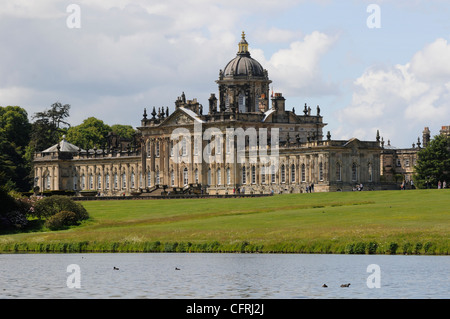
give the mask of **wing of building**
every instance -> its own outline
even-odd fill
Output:
[[[237,193],[256,194],[351,190],[362,184],[365,189],[380,189],[381,157],[382,148],[379,136],[373,141],[362,141],[356,138],[348,140],[333,140],[329,132],[324,136],[325,123],[319,106],[312,107],[306,104],[300,107],[300,113],[286,108],[286,100],[281,93],[269,93],[271,81],[267,71],[251,55],[243,32],[236,56],[227,63],[217,79],[218,95],[211,94],[206,108],[195,99],[186,99],[184,92],[176,99],[174,111],[170,115],[168,108],[153,108],[149,115],[145,109],[136,143],[126,149],[111,147],[104,149],[83,150],[63,140],[59,144],[35,155],[35,183],[42,190],[58,190],[93,191],[106,195],[145,195],[194,192],[202,192],[206,194],[230,194]]]

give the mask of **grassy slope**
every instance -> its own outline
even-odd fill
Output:
[[[259,198],[199,199],[95,201],[83,202],[92,218],[81,226],[64,231],[39,233],[26,233],[0,236],[0,250],[22,249],[68,251],[75,250],[118,251],[230,251],[295,252],[350,253],[416,253],[449,254],[450,206],[450,190],[434,190],[320,193],[304,194],[290,194]]]

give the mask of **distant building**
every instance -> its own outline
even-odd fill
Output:
[[[404,182],[405,187],[410,189],[413,184],[412,181],[413,180],[414,168],[418,159],[418,152],[423,148],[427,147],[431,139],[431,133],[429,127],[425,127],[422,133],[422,143],[419,137],[416,143],[413,143],[411,148],[397,148],[390,145],[390,140],[385,147],[383,140],[382,142],[381,163],[382,182],[392,182],[396,184],[400,184]],[[450,126],[443,126],[439,133],[442,135],[450,136]]]
[[[149,115],[145,108],[139,129],[140,134],[126,147],[112,144],[106,149],[83,150],[63,139],[59,144],[36,154],[34,161],[35,183],[42,190],[57,190],[94,191],[104,195],[142,194],[141,196],[179,193],[200,192],[211,194],[230,194],[243,192],[247,194],[294,193],[313,191],[318,192],[354,190],[362,184],[365,189],[382,189],[381,174],[391,168],[398,169],[397,160],[406,161],[407,155],[396,150],[383,149],[379,136],[373,141],[362,141],[356,138],[345,140],[333,140],[329,131],[324,137],[323,129],[325,125],[319,105],[313,109],[305,103],[301,111],[287,110],[285,97],[280,93],[269,92],[270,80],[266,69],[249,54],[247,41],[243,32],[236,56],[226,64],[224,69],[219,71],[218,86],[218,98],[212,93],[206,109],[195,99],[187,100],[184,92],[176,99],[174,112],[170,115],[168,108],[154,108]],[[412,156],[408,165],[414,165]]]

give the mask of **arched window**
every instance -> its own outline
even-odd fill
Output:
[[[125,171],[122,175],[122,188],[125,189],[127,185],[126,182],[126,176]]]
[[[285,164],[281,165],[281,183],[285,183],[286,179],[285,181],[285,165],[283,165]]]
[[[147,173],[147,187],[150,187],[151,185],[151,174],[150,169]]]
[[[160,173],[158,169],[155,174],[156,174],[156,185],[159,185],[160,183]]]
[[[221,181],[221,169],[219,169],[221,168],[217,169],[217,185],[221,185],[222,184]]]
[[[89,188],[91,191],[94,187],[94,179],[92,174],[90,174],[89,177]]]
[[[114,175],[114,189],[118,189],[118,176],[116,172]]]
[[[338,161],[336,164],[336,179],[337,181],[341,181],[342,180],[341,169],[341,165]]]
[[[81,177],[81,189],[84,190],[86,186],[85,176],[84,173]],[[50,189],[50,177],[48,176],[47,175],[48,179],[48,189]]]
[[[324,180],[323,165],[323,164],[321,161],[319,164],[319,180],[322,181]]]
[[[147,157],[151,157],[151,147],[150,140],[147,140],[146,147]]]
[[[302,182],[306,182],[306,169],[305,164],[302,164],[301,167],[301,180]]]
[[[291,183],[295,183],[295,164],[292,164],[291,167]]]
[[[357,169],[357,165],[358,164],[354,163],[352,165],[352,181],[357,181],[358,175]]]
[[[110,177],[109,172],[108,172],[105,177],[105,188],[108,189],[110,188]]]
[[[47,190],[51,189],[51,181],[50,174],[47,174],[45,178],[46,184],[46,189],[49,189]],[[83,176],[84,178],[84,175]]]
[[[78,178],[76,174],[75,174],[73,178],[73,189],[76,190],[77,190]]]
[[[100,172],[97,177],[97,189],[99,189],[99,191],[102,187],[102,178]]]
[[[184,185],[188,185],[189,181],[188,176],[189,178],[188,169],[186,168],[184,168],[183,173],[183,181]]]
[[[198,169],[195,169],[194,173],[195,183],[198,184],[199,182],[199,178]]]
[[[131,174],[130,187],[134,189],[135,187],[135,175],[133,171]]]

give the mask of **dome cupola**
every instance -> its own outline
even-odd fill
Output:
[[[248,76],[252,76],[263,77],[265,74],[264,70],[260,63],[251,57],[248,48],[248,43],[245,38],[245,34],[246,33],[242,32],[241,40],[238,44],[238,51],[236,57],[229,62],[225,67],[223,73],[223,77]]]
[[[250,112],[258,112],[263,109],[267,109],[267,99],[269,91],[269,85],[271,82],[268,77],[268,72],[263,68],[259,62],[251,57],[248,48],[248,43],[245,38],[245,33],[242,32],[241,40],[238,44],[238,51],[235,58],[228,62],[224,69],[219,71],[219,78],[216,82],[219,86],[219,97],[218,101],[221,112],[237,112],[241,113]]]

